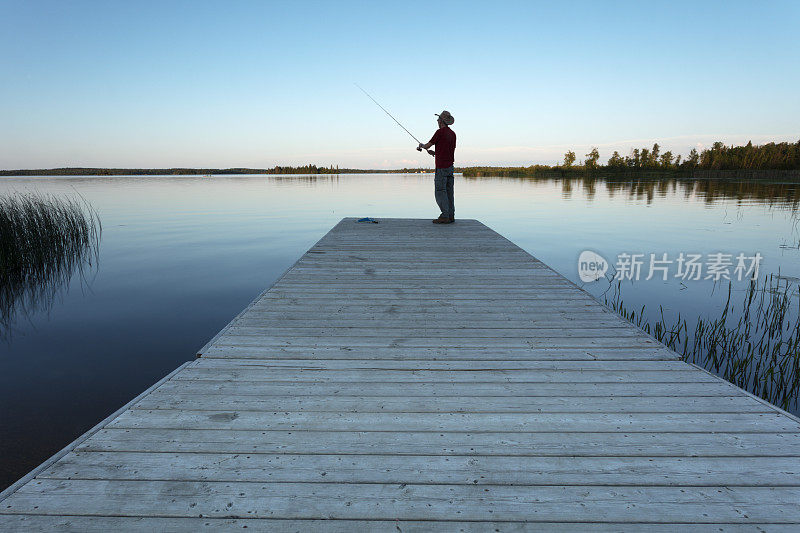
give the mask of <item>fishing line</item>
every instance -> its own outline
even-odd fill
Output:
[[[423,144],[390,113],[365,90],[361,86],[356,83],[353,83],[368,97],[379,107],[407,133],[419,144]],[[422,150],[418,147],[416,147],[418,151]]]

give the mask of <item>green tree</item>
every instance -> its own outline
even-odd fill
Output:
[[[600,156],[597,147],[592,147],[591,151],[587,154],[585,154],[586,158],[585,165],[588,168],[592,169],[597,168],[598,164],[597,163]]]
[[[639,149],[633,149],[630,157],[628,157],[626,161],[629,167],[634,168],[638,168],[640,165],[640,153]]]
[[[640,166],[643,168],[650,166],[650,153],[648,149],[646,148],[642,148],[640,154]]]
[[[699,162],[699,155],[696,149],[692,148],[685,162],[689,167],[696,167]]]
[[[564,158],[564,167],[569,168],[573,165],[576,159],[576,153],[570,150],[565,153]]]
[[[671,151],[668,151],[661,155],[660,160],[661,166],[665,168],[672,168],[672,165],[673,155]]]
[[[608,161],[607,166],[611,168],[622,168],[626,166],[626,162],[623,158],[618,151],[614,151],[612,155]]]
[[[648,162],[648,166],[653,167],[658,166],[660,149],[659,144],[655,142],[650,153],[650,157]]]

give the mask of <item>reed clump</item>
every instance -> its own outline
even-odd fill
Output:
[[[786,410],[797,409],[800,392],[800,294],[795,283],[779,276],[770,275],[765,278],[751,281],[739,298],[733,299],[732,283],[729,282],[726,302],[719,316],[712,318],[699,316],[691,325],[679,313],[676,319],[667,322],[664,316],[663,307],[659,306],[660,318],[648,321],[644,305],[638,310],[626,306],[621,295],[621,286],[618,282],[611,295],[604,296],[605,303],[623,317],[681,355],[683,359],[715,373],[730,382]]]
[[[0,196],[0,325],[4,333],[18,311],[26,313],[49,308],[56,293],[66,285],[76,271],[83,274],[85,268],[96,265],[102,228],[98,214],[82,197],[75,198],[13,193],[5,196]]]

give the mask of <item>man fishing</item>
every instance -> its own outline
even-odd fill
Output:
[[[439,128],[428,143],[424,144],[420,143],[417,150],[426,150],[435,157],[435,199],[441,211],[440,216],[432,223],[446,224],[454,222],[454,195],[453,191],[454,179],[454,154],[456,143],[456,133],[448,127],[454,123],[454,117],[446,110],[436,116]],[[435,145],[435,150],[428,150]]]

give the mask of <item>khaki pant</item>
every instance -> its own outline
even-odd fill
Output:
[[[443,216],[454,218],[454,195],[453,191],[454,179],[454,166],[441,169],[436,168],[434,181],[435,187],[435,198]]]

